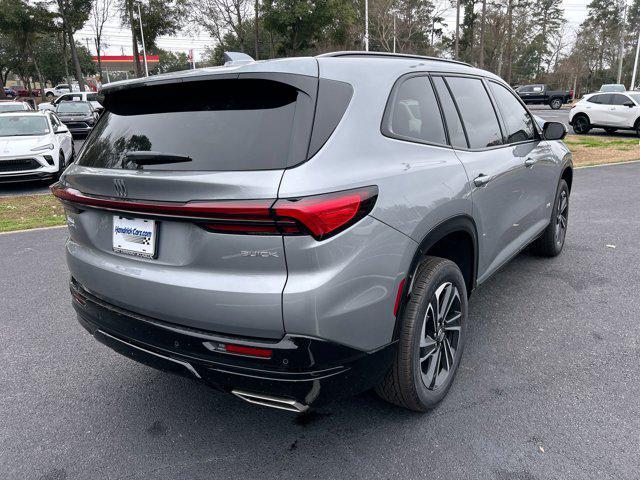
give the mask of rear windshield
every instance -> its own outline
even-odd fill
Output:
[[[144,170],[186,170],[213,171],[281,169],[302,159],[291,159],[292,154],[299,155],[300,145],[304,144],[304,156],[308,147],[310,126],[313,115],[311,98],[289,84],[263,79],[230,79],[144,87],[108,93],[105,103],[107,110],[90,136],[79,160],[80,165],[104,168],[137,168],[133,163],[125,161],[127,151],[151,151],[188,157],[192,160],[188,162],[144,166]],[[306,135],[302,142],[295,136]]]

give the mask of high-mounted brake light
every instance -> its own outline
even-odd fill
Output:
[[[237,200],[176,202],[161,202],[137,200],[127,200],[87,195],[75,189],[54,184],[51,188],[53,194],[62,201],[77,207],[85,207],[192,221],[206,230],[221,233],[269,235],[269,234],[296,235],[308,233],[318,240],[325,239],[347,228],[361,219],[371,211],[376,201],[378,190],[375,186],[292,199]]]

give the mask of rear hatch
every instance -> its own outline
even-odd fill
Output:
[[[317,77],[285,73],[233,73],[192,81],[107,90],[104,102],[106,111],[85,144],[76,163],[67,169],[60,183],[57,195],[65,199],[69,226],[68,261],[72,276],[88,291],[120,307],[166,321],[225,334],[277,339],[283,335],[281,295],[287,276],[281,231],[264,214],[276,199],[283,170],[306,159],[313,118]]]

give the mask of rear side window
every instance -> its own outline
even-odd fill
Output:
[[[469,140],[470,148],[483,148],[502,145],[502,135],[496,114],[482,81],[476,78],[458,77],[447,77],[446,81],[449,86],[460,111]]]
[[[507,139],[507,143],[514,143],[532,140],[536,138],[533,121],[530,115],[512,93],[503,86],[494,82],[488,82],[493,93],[496,102],[502,114],[506,129]]]
[[[610,95],[608,94],[602,94],[598,95],[595,95],[587,99],[588,102],[598,104],[605,104],[609,103],[609,99]]]
[[[87,141],[78,164],[91,167],[136,169],[137,165],[125,160],[129,151],[152,151],[189,157],[192,161],[143,166],[145,170],[218,171],[281,169],[305,160],[313,116],[313,103],[309,95],[287,83],[262,79],[221,79],[208,81],[183,83],[179,85],[180,95],[176,94],[176,84],[170,84],[116,91],[107,94],[105,100],[106,111]]]
[[[445,118],[446,124],[448,130],[451,146],[459,148],[467,148],[468,146],[464,130],[457,109],[448,89],[442,77],[433,77],[433,81],[435,85],[440,101]]]
[[[383,123],[383,133],[389,136],[426,143],[432,143],[446,145],[447,143],[441,116],[434,92],[428,77],[424,76],[408,78],[396,88],[390,99],[390,103],[385,111]]]

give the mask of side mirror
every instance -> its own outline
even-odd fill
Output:
[[[628,107],[631,108],[635,107],[636,105],[635,106],[634,102],[630,101],[626,101],[623,105]]]
[[[567,133],[567,129],[563,123],[557,122],[546,122],[543,126],[543,138],[546,140],[560,140],[564,139]]]
[[[67,127],[63,125],[62,125],[56,129],[54,133],[57,134],[68,133],[69,131]]]

